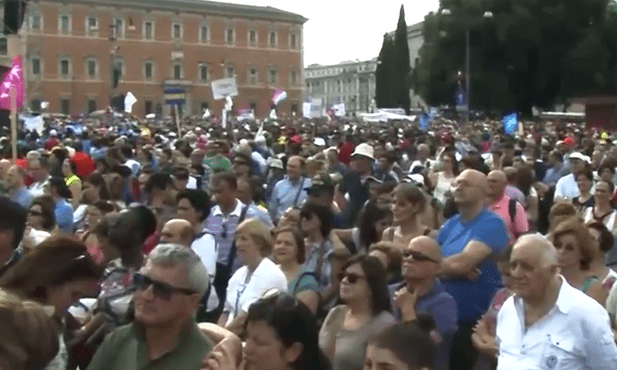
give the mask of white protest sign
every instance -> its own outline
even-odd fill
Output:
[[[235,76],[230,78],[226,78],[217,80],[211,82],[212,88],[213,99],[218,100],[224,99],[227,97],[234,97],[238,95],[238,91]]]
[[[318,118],[322,117],[323,114],[322,99],[318,98],[314,98],[311,100],[311,104],[310,117],[313,118]]]
[[[125,111],[127,113],[132,113],[132,108],[133,106],[137,101],[136,97],[130,91],[126,93],[125,100],[124,99]]]
[[[303,115],[303,117],[307,118],[311,118],[311,103],[309,102],[305,102],[302,107]]]
[[[332,108],[334,112],[334,115],[338,117],[344,117],[346,114],[345,104],[343,103],[339,104],[335,104]]]

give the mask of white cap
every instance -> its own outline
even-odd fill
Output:
[[[590,158],[578,152],[573,152],[575,153],[571,153],[568,157],[568,159],[576,159],[581,160],[587,163],[590,163]]]
[[[367,157],[374,160],[374,149],[371,145],[364,143],[362,143],[357,146],[351,156],[352,157],[358,155],[362,156]]]
[[[54,129],[52,129],[49,134],[51,136],[57,136],[57,131]]]

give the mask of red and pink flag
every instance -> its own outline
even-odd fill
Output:
[[[24,95],[23,82],[23,72],[21,56],[17,56],[13,61],[10,71],[5,75],[0,84],[0,109],[11,109],[10,96],[12,88],[14,91],[17,109],[23,106]]]

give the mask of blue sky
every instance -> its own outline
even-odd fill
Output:
[[[373,2],[362,2],[355,0],[297,0],[293,1],[285,0],[227,0],[236,3],[274,7],[299,14],[309,19],[304,28],[304,58],[305,66],[314,63],[325,65],[354,59],[366,60],[378,56],[384,33],[395,30],[396,26],[401,0],[380,0]],[[422,21],[428,12],[437,10],[439,6],[439,0],[413,0],[405,3],[406,23],[410,25]]]

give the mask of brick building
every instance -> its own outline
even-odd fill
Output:
[[[288,99],[279,107],[279,113],[300,112],[303,93],[303,24],[308,20],[299,15],[268,7],[249,6],[197,0],[31,0],[28,6],[21,38],[25,50],[24,67],[27,105],[37,112],[42,101],[50,102],[48,111],[74,114],[107,108],[110,96],[130,91],[139,99],[132,112],[139,116],[161,109],[165,113],[171,110],[164,103],[163,91],[168,87],[183,90],[187,101],[181,109],[185,115],[200,114],[205,107],[219,113],[225,102],[213,100],[210,81],[235,75],[240,95],[234,99],[234,108],[251,107],[259,117],[267,114],[273,89],[280,88],[287,91]],[[112,87],[112,68],[114,64],[121,72],[117,89]]]

